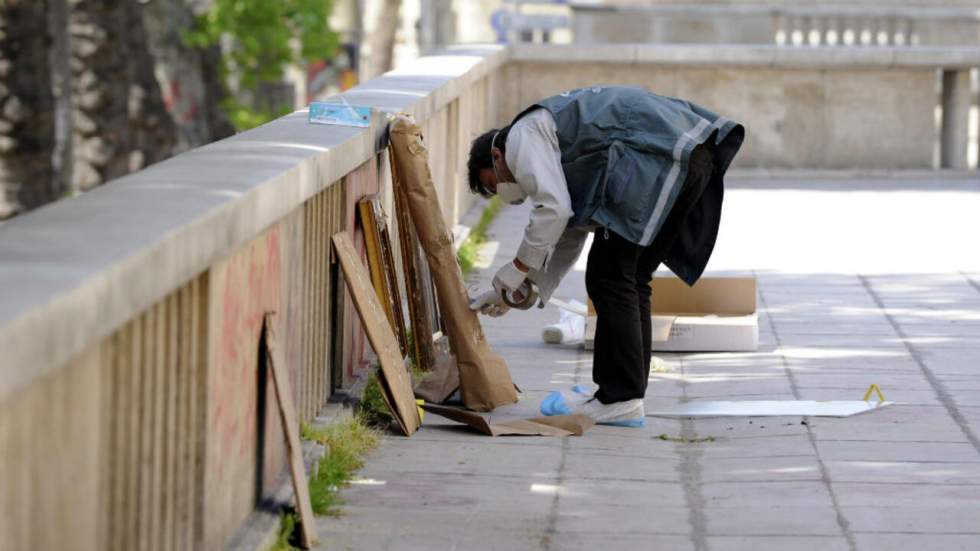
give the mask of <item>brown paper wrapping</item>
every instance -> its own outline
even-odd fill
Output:
[[[476,313],[470,310],[468,298],[449,232],[443,220],[428,161],[428,152],[422,140],[420,127],[406,116],[397,116],[390,125],[390,138],[395,169],[396,191],[406,193],[411,216],[426,256],[437,291],[439,305],[452,350],[456,357],[459,373],[461,397],[466,407],[475,411],[490,411],[499,406],[517,402],[517,393],[505,361],[490,349]]]
[[[451,396],[460,386],[459,374],[456,359],[450,354],[441,355],[419,383],[414,387],[414,394],[416,398],[420,398],[431,403],[441,404]]]

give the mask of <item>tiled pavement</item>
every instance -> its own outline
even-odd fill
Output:
[[[580,438],[490,438],[472,434],[432,415],[412,438],[389,436],[359,475],[369,480],[344,490],[343,516],[322,519],[318,527],[323,549],[542,549],[773,550],[980,549],[980,245],[980,182],[895,180],[741,181],[730,182],[721,237],[709,271],[757,275],[761,348],[754,354],[662,354],[672,370],[651,375],[647,409],[692,399],[859,399],[870,383],[877,383],[897,406],[851,418],[651,419],[645,429],[597,427]],[[550,307],[484,321],[489,339],[510,364],[515,381],[525,390],[521,403],[495,412],[494,418],[532,415],[548,390],[591,381],[591,354],[572,346],[543,345],[540,327],[557,319],[557,311]],[[497,266],[513,257],[527,213],[526,207],[506,208],[491,230],[500,244],[486,248],[491,266],[481,272],[484,284]],[[568,276],[556,296],[584,297],[583,275],[580,270]],[[661,440],[660,435],[690,438],[714,437],[714,441],[692,444]]]

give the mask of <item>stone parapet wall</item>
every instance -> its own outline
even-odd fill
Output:
[[[772,46],[604,45],[589,47],[533,45],[515,46],[508,68],[505,112],[517,114],[525,104],[568,89],[599,84],[638,85],[661,94],[691,100],[747,125],[746,143],[736,160],[735,167],[777,169],[926,169],[935,167],[937,147],[943,150],[944,167],[965,168],[969,147],[967,121],[976,97],[964,91],[938,94],[937,73],[966,75],[971,68],[980,66],[980,49],[939,47],[855,49],[823,48],[791,49]],[[934,112],[944,97],[945,123],[937,126]],[[942,80],[963,87],[965,78]]]

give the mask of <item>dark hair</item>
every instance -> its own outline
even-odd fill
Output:
[[[506,153],[505,144],[509,131],[509,125],[501,129],[492,129],[474,139],[472,143],[468,163],[468,182],[471,192],[488,197],[479,179],[480,170],[492,168],[493,164],[490,152],[491,144]],[[496,140],[492,139],[496,133]]]

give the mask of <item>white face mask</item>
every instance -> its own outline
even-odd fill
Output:
[[[511,182],[498,182],[496,188],[498,196],[506,203],[514,205],[520,204],[527,198],[528,194],[517,183]]]
[[[496,194],[504,201],[509,204],[517,205],[523,202],[527,197],[527,193],[517,184],[513,182],[505,182],[501,181],[500,175],[497,169],[495,159],[493,156],[493,152],[495,141],[499,132],[496,132],[492,138],[491,143],[491,157],[492,165],[496,181]]]

